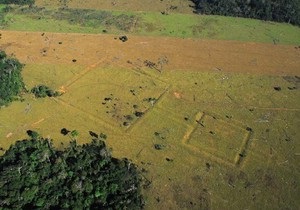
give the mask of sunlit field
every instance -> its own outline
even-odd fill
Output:
[[[126,157],[141,168],[144,176],[151,184],[143,190],[146,209],[298,209],[299,198],[300,112],[300,46],[300,28],[289,25],[238,18],[211,16],[200,16],[192,13],[188,6],[179,11],[168,9],[168,16],[160,13],[171,6],[169,1],[148,11],[143,7],[122,11],[118,6],[113,12],[113,6],[94,7],[95,1],[86,1],[81,8],[77,1],[70,1],[69,9],[61,13],[60,19],[56,17],[61,6],[59,2],[37,1],[37,5],[46,7],[36,13],[16,9],[5,14],[1,28],[0,49],[18,58],[25,66],[22,72],[27,90],[42,83],[64,94],[58,97],[38,99],[29,93],[24,94],[21,101],[14,101],[9,106],[0,108],[0,148],[6,149],[17,140],[27,138],[26,130],[34,130],[46,137],[52,137],[55,147],[62,148],[71,140],[60,133],[62,128],[79,131],[78,142],[82,144],[90,141],[89,131],[105,133],[108,137],[106,143],[111,148],[113,156],[120,158]],[[82,19],[69,20],[75,9],[79,11]],[[129,39],[123,43],[119,35],[126,35]],[[95,15],[103,15],[105,21],[98,21]],[[183,1],[173,1],[178,7]]]

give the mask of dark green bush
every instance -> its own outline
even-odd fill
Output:
[[[38,85],[36,86],[31,89],[31,93],[32,93],[38,98],[51,97],[55,97],[60,95],[60,93],[56,91],[54,91],[47,86],[43,85]]]
[[[62,151],[55,150],[52,145],[52,140],[34,135],[35,137],[27,140],[17,141],[16,144],[11,146],[0,159],[0,209],[141,209],[143,205],[143,201],[140,191],[140,177],[135,165],[131,163],[126,159],[121,160],[111,157],[110,153],[101,138],[94,138],[90,144],[79,145],[73,140],[67,148]],[[30,130],[29,134],[35,133]]]
[[[24,91],[24,85],[21,73],[23,66],[18,60],[14,58],[8,57],[4,51],[0,51],[0,106],[5,105],[6,105],[15,99],[20,94],[23,89]]]

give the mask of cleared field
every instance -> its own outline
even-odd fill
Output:
[[[109,137],[107,141],[115,156],[127,157],[148,171],[145,175],[152,183],[149,189],[145,190],[147,201],[147,209],[180,209],[184,208],[195,209],[206,207],[213,208],[226,208],[229,204],[233,208],[271,208],[275,206],[296,208],[298,189],[296,185],[299,176],[298,165],[299,134],[296,130],[299,126],[299,90],[288,90],[295,85],[278,76],[257,76],[232,73],[227,74],[198,72],[176,71],[156,75],[153,80],[162,80],[171,85],[167,92],[138,120],[133,119],[128,128],[123,127],[124,117],[117,119],[105,111],[104,98],[113,93],[112,101],[107,102],[109,111],[115,107],[121,113],[134,115],[134,111],[129,112],[133,101],[139,107],[144,107],[144,101],[135,99],[144,94],[139,92],[134,96],[130,91],[137,86],[146,84],[141,80],[136,80],[136,86],[129,84],[120,89],[107,85],[105,90],[100,88],[103,82],[111,79],[112,72],[115,80],[122,84],[127,77],[136,72],[126,69],[97,68],[73,84],[65,94],[56,100],[50,99],[36,100],[30,97],[24,102],[15,102],[10,107],[1,109],[1,123],[0,132],[2,137],[1,147],[7,148],[15,139],[25,137],[25,130],[32,129],[60,140],[55,142],[58,147],[61,141],[67,143],[69,139],[59,134],[61,128],[77,129],[80,133],[80,144],[89,140],[87,130],[107,133]],[[280,85],[283,90],[279,92],[273,89],[274,85]],[[162,149],[157,151],[154,147],[155,143],[161,145]],[[23,73],[32,70],[28,66]],[[153,92],[150,96],[156,96]]]
[[[250,42],[257,42],[278,44],[300,45],[299,38],[300,28],[288,24],[284,24],[239,18],[175,13],[164,15],[158,12],[140,11],[141,12],[131,11],[117,11],[97,10],[77,9],[67,8],[63,9],[45,8],[37,8],[17,7],[7,12],[1,11],[0,28],[5,30],[36,31],[70,33],[115,34],[132,34],[146,36],[154,36],[158,37],[162,36],[171,37],[224,40],[234,40]]]
[[[79,130],[79,143],[90,142],[88,131],[101,132],[108,134],[107,143],[115,157],[127,157],[140,167],[144,176],[152,183],[144,191],[147,209],[297,209],[300,205],[299,196],[300,114],[300,28],[291,25],[238,18],[194,15],[189,1],[175,0],[114,0],[58,1],[36,0],[37,5],[46,8],[17,8],[8,12],[3,11],[4,7],[0,5],[0,49],[14,55],[26,65],[23,72],[24,79],[28,89],[40,84],[65,92],[60,98],[35,99],[31,94],[25,94],[23,102],[19,101],[0,109],[0,148],[6,149],[17,139],[25,138],[26,130],[30,129],[55,139],[54,143],[59,149],[71,139],[59,133],[62,128]],[[119,41],[119,35],[127,35],[128,41]]]
[[[59,0],[51,0],[53,1],[45,0],[36,0],[36,5],[40,6],[61,7],[66,6],[70,8],[101,9],[108,10],[131,11],[149,11],[164,12],[187,13],[192,13],[193,9],[190,5],[193,5],[193,3],[189,1],[175,0],[151,0],[153,1],[145,0],[125,0],[127,1],[121,0],[85,0],[84,2],[79,0],[70,0],[72,1],[66,0],[61,1]]]
[[[12,53],[26,65],[23,74],[29,89],[37,84],[44,83],[56,89],[63,89],[66,93],[58,98],[35,99],[30,95],[24,95],[25,101],[12,103],[9,107],[0,108],[0,147],[6,148],[17,139],[24,138],[26,130],[32,129],[56,139],[55,143],[57,147],[61,147],[60,142],[66,143],[70,140],[59,133],[62,128],[79,130],[81,143],[90,141],[88,131],[103,132],[108,135],[107,143],[112,148],[114,156],[129,158],[145,170],[144,175],[152,184],[144,191],[146,198],[146,209],[272,209],[296,209],[299,205],[299,158],[300,94],[299,90],[300,62],[300,49],[296,46],[190,39],[129,36],[128,42],[122,42],[115,35],[56,34],[56,33],[1,31],[0,49],[5,49],[8,54]]]
[[[63,34],[38,32],[39,33],[7,31],[1,31],[1,41],[0,48],[14,54],[23,62],[29,64],[60,64],[81,65],[93,68],[94,65],[101,67],[110,66],[116,66],[124,68],[133,68],[138,69],[145,66],[145,61],[153,62],[159,70],[185,70],[223,72],[245,72],[253,74],[282,75],[300,75],[300,49],[296,46],[266,44],[250,43],[246,43],[234,41],[221,41],[190,39],[128,36],[129,40],[125,42],[120,41],[118,36],[112,35]]]

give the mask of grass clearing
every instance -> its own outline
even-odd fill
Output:
[[[299,91],[291,88],[298,84],[293,80],[277,76],[250,75],[233,73],[174,71],[157,72],[152,69],[144,68],[138,72],[126,69],[102,68],[95,68],[68,87],[66,93],[57,99],[47,98],[38,100],[28,95],[24,102],[16,102],[0,111],[1,122],[0,129],[1,138],[6,140],[0,143],[1,147],[6,148],[17,138],[23,138],[27,129],[36,130],[55,139],[60,139],[65,143],[69,141],[68,137],[63,137],[58,133],[62,127],[78,130],[82,139],[89,139],[87,130],[105,132],[108,136],[108,145],[113,148],[114,155],[118,157],[126,156],[149,171],[144,175],[152,179],[151,188],[146,192],[147,202],[146,209],[163,208],[167,205],[171,208],[188,207],[190,202],[194,203],[193,207],[198,209],[203,205],[212,205],[212,207],[225,208],[228,204],[221,201],[225,198],[236,207],[269,208],[276,206],[297,207],[296,188],[290,188],[299,175],[294,170],[298,171],[297,153],[299,133],[296,129],[300,126],[299,117]],[[28,65],[24,71],[25,81],[33,83],[41,81],[44,76],[56,87],[68,82],[75,75],[67,70],[56,74],[44,69],[51,69],[51,66],[40,66]],[[134,113],[133,104],[143,109],[149,109],[142,116],[133,119],[132,123],[127,129],[123,124],[127,115]],[[167,200],[179,195],[177,191],[178,187],[183,191],[188,193],[189,197],[185,197],[186,193],[171,204],[163,200],[158,203],[153,193]],[[249,193],[254,194],[259,189],[261,193],[258,199],[249,203],[245,198]],[[29,71],[44,71],[43,76],[30,77]],[[195,189],[204,188],[219,196],[210,196]],[[197,181],[195,171],[200,171],[206,183]],[[143,99],[148,97],[158,98],[153,105]],[[260,177],[262,173],[273,177],[272,182]],[[248,133],[252,133],[248,144],[243,143]],[[232,189],[231,184],[240,192],[238,198]],[[192,129],[189,140],[185,140],[185,136]],[[197,196],[205,197],[201,202],[197,202]],[[162,149],[157,151],[153,145],[160,145]],[[274,90],[274,86],[281,86],[281,91]],[[222,179],[214,179],[221,174],[225,174]],[[167,91],[160,95],[168,84]],[[204,113],[205,117],[199,117],[199,113]],[[280,204],[274,200],[285,200]],[[241,162],[237,164],[235,160],[240,158]],[[224,158],[227,154],[231,154],[228,159]],[[59,148],[60,142],[54,142]],[[242,167],[243,177],[239,172]],[[246,188],[248,182],[253,184]],[[289,164],[281,164],[287,160]],[[74,69],[81,69],[81,65]],[[265,203],[261,200],[271,201]],[[167,182],[167,186],[161,187]]]
[[[228,40],[248,41],[257,42],[283,44],[299,44],[299,40],[300,28],[287,24],[280,24],[272,22],[267,22],[258,20],[250,19],[216,16],[197,15],[177,14],[172,14],[163,16],[156,13],[143,13],[141,16],[141,21],[137,28],[139,33],[143,35],[164,36],[169,36],[187,38],[200,38],[205,39]]]
[[[62,140],[53,144],[60,149],[62,143],[68,143],[70,139],[60,134],[62,128],[79,130],[80,144],[90,142],[88,131],[108,134],[107,145],[112,148],[113,156],[121,158],[126,157],[140,166],[144,175],[152,184],[144,191],[146,198],[146,209],[243,209],[296,209],[299,205],[297,181],[299,177],[299,144],[300,111],[299,72],[297,68],[299,53],[298,47],[272,44],[287,44],[300,45],[299,28],[288,25],[238,18],[170,13],[164,16],[159,12],[134,12],[82,10],[68,10],[59,17],[57,8],[47,9],[35,12],[19,13],[15,11],[5,14],[5,23],[0,26],[6,30],[40,31],[37,33],[26,33],[3,31],[1,39],[2,46],[26,63],[23,73],[25,82],[29,88],[42,83],[52,88],[65,90],[65,94],[58,98],[35,99],[32,94],[24,94],[24,102],[18,101],[0,109],[0,148],[6,149],[17,139],[25,138],[26,130],[35,130],[47,137]],[[162,72],[144,66],[146,59],[158,63],[161,57],[169,59]],[[83,33],[103,33],[105,29],[107,33],[133,35],[124,43],[112,35],[87,35]],[[273,43],[267,44],[208,41],[198,39],[217,39]],[[62,32],[76,32],[81,34],[60,34],[42,33],[47,31]],[[78,11],[81,15],[73,17]]]
[[[63,10],[49,9],[32,9],[26,8],[20,9],[16,8],[5,15],[5,23],[2,28],[8,30],[37,31],[60,32],[85,33],[133,34],[151,36],[166,36],[186,38],[216,39],[221,40],[234,40],[252,42],[258,42],[280,44],[300,44],[299,33],[300,35],[300,28],[289,24],[268,22],[258,20],[250,19],[228,17],[187,14],[171,13],[168,15],[163,15],[157,12],[136,12],[95,10],[79,9],[67,9]]]
[[[25,15],[11,14],[9,14],[5,16],[5,21],[6,25],[4,28],[9,30],[28,31],[39,31],[65,33],[101,33],[102,30],[98,28],[96,29],[92,27],[84,27],[79,25],[67,23],[69,22],[65,20],[43,19],[32,19],[32,17],[29,17]]]
[[[25,81],[25,83],[28,89],[30,89],[37,85],[43,84],[52,88],[53,89],[58,90],[68,81],[79,74],[84,68],[83,66],[75,65],[68,65],[46,64],[27,64],[24,69],[23,72],[23,77]],[[53,75],[49,78],[48,75]]]
[[[152,0],[150,3],[149,0],[116,0],[112,1],[102,0],[87,0],[83,1],[79,0],[62,0],[64,1],[56,0],[36,0],[36,5],[44,7],[62,7],[86,9],[91,9],[117,11],[148,11],[163,12],[163,11],[175,13],[187,13],[191,14],[193,12],[193,8],[189,6],[192,5],[192,2],[184,0]]]
[[[96,68],[87,74],[81,77],[80,80],[66,87],[69,93],[61,97],[63,101],[71,106],[75,107],[79,110],[85,110],[84,112],[97,118],[117,129],[128,129],[145,114],[150,111],[156,102],[164,93],[168,87],[168,85],[160,81],[134,71],[128,70],[121,70],[120,72],[114,69],[104,69]]]

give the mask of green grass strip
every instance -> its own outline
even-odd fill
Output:
[[[163,15],[157,12],[141,12],[107,11],[80,9],[73,9],[59,10],[49,9],[31,10],[23,7],[23,9],[17,8],[5,13],[1,28],[7,30],[32,31],[62,32],[65,33],[93,33],[128,34],[152,36],[165,36],[185,38],[215,39],[218,40],[235,40],[249,42],[254,42],[284,44],[300,44],[300,28],[286,23],[277,23],[251,19],[229,17],[188,14],[175,14]]]

